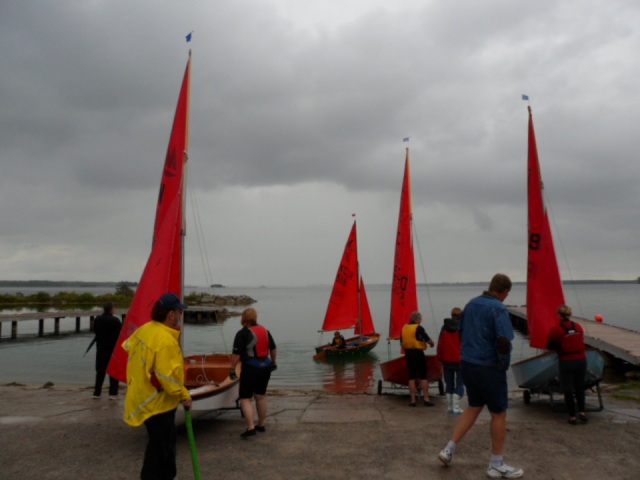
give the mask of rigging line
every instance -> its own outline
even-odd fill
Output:
[[[190,170],[189,170],[187,179],[188,185],[187,189],[189,193],[192,214],[194,221],[194,229],[200,255],[201,262],[206,284],[211,285],[212,283],[210,279],[210,269],[206,256],[202,229],[198,207],[191,179]]]
[[[194,218],[194,224],[198,246],[199,247],[201,262],[203,267],[207,288],[211,290],[212,293],[216,293],[213,287],[213,277],[211,271],[211,267],[206,247],[206,243],[204,239],[204,235],[198,203],[194,188],[192,188],[193,184],[191,177],[191,171],[188,169],[187,177],[188,189],[192,210],[192,214]],[[229,351],[224,333],[224,328],[220,328],[220,332],[223,344],[224,351],[229,353]]]
[[[576,304],[576,309],[580,317],[585,318],[579,298],[577,292],[576,284],[572,281],[574,280],[563,243],[559,233],[559,231],[554,213],[550,206],[550,202],[546,192],[543,188],[543,193],[546,205],[554,228],[562,256],[568,272],[569,280],[573,282],[571,284],[571,288]],[[586,331],[586,325],[585,328]]]
[[[423,258],[421,253],[420,244],[418,237],[417,230],[412,220],[411,224],[418,251],[418,255],[420,259],[420,263],[423,275],[425,282],[425,286],[427,294],[431,316],[434,325],[435,331],[439,330],[438,329],[434,311],[433,307],[433,303],[431,299],[430,290],[427,280],[426,273],[424,266]]]

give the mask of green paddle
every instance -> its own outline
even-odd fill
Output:
[[[201,476],[200,471],[197,454],[194,435],[193,431],[191,415],[190,409],[185,408],[185,421],[187,429],[190,450],[194,472],[194,476],[195,480],[201,480]]]

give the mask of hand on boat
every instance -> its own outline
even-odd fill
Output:
[[[229,378],[232,380],[236,380],[237,378],[236,372],[235,369],[231,369],[229,374]]]

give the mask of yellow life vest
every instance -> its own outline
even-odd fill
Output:
[[[402,346],[405,350],[409,349],[413,349],[426,350],[427,346],[426,341],[421,341],[416,338],[417,329],[420,324],[413,324],[409,323],[404,326],[402,330],[401,337]]]
[[[134,332],[121,346],[128,352],[127,375],[128,388],[126,393],[124,413],[124,421],[133,426],[138,426],[144,423],[149,417],[172,410],[178,406],[182,400],[187,400],[191,396],[184,386],[184,359],[179,343],[179,331],[169,327],[160,322],[154,321],[149,321]],[[160,389],[153,385],[152,378],[155,383],[160,385]]]

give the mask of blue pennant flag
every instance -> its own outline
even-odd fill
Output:
[[[186,37],[186,42],[189,43],[191,41],[192,37],[192,35],[193,31],[189,33]]]
[[[528,95],[524,95],[523,93],[522,98],[523,101],[527,101],[529,100],[529,96]]]
[[[403,137],[403,142],[409,142],[410,137],[405,137],[404,139]]]

